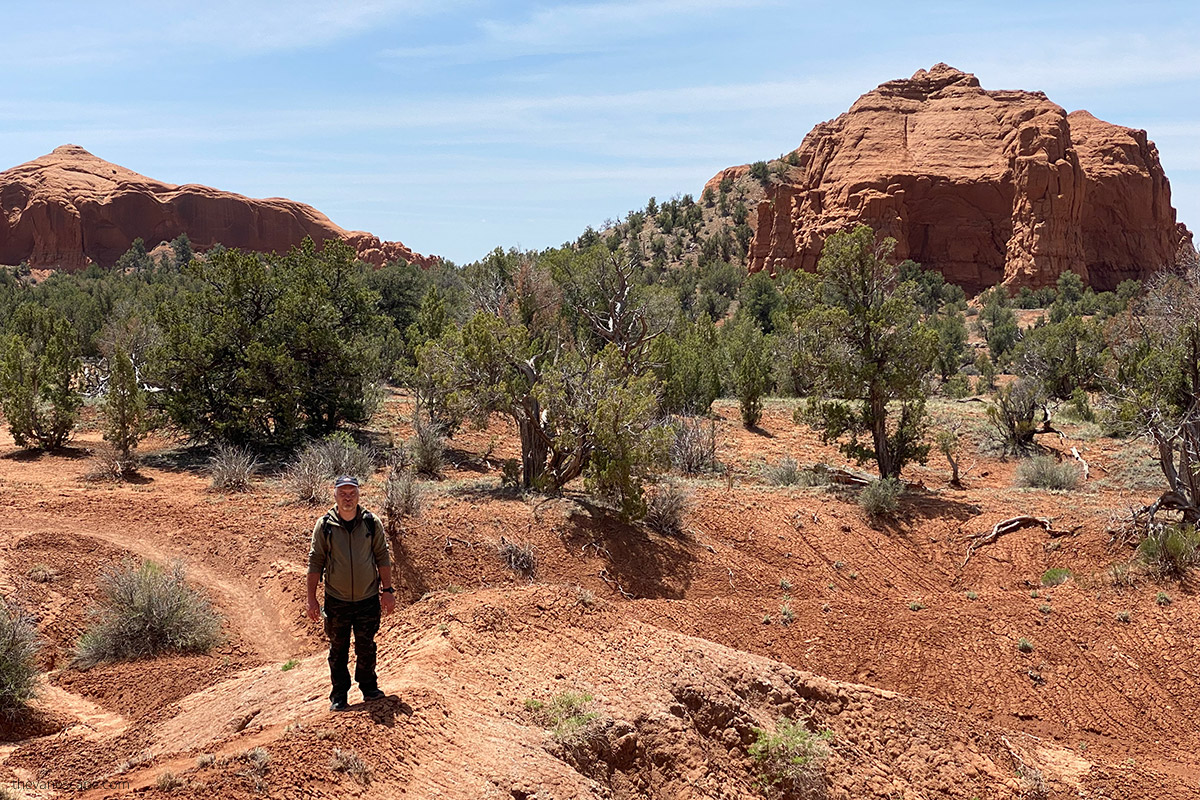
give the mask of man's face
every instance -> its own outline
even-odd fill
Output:
[[[335,489],[335,495],[337,503],[342,509],[351,509],[357,507],[359,499],[360,489],[352,485],[345,485]]]

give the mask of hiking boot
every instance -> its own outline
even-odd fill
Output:
[[[382,699],[386,697],[386,693],[382,690],[377,688],[372,690],[363,692],[363,697],[364,701],[373,701]]]
[[[350,708],[345,698],[332,698],[330,705],[330,711],[335,712],[341,712],[348,711]]]

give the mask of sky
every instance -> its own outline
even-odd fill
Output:
[[[795,148],[815,124],[835,117],[876,85],[943,62],[976,75],[985,89],[1038,89],[1067,110],[1086,109],[1105,121],[1146,130],[1158,147],[1180,222],[1200,228],[1200,2],[1175,2],[783,2],[779,0],[606,0],[546,3],[481,0],[374,0],[319,3],[306,0],[131,0],[127,2],[0,0],[0,37],[5,55],[5,89],[0,94],[0,170],[20,164],[72,142],[100,157],[168,183],[199,183],[254,197],[285,197],[313,205],[345,229],[362,230],[464,264],[497,247],[535,249],[557,246],[647,203],[700,190],[723,167],[777,157]]]

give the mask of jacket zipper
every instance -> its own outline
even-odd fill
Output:
[[[353,522],[348,524],[343,522],[342,525],[348,531],[347,542],[347,547],[350,567],[351,585],[351,602],[356,601],[356,594],[354,590],[354,572],[353,565],[354,561],[353,542]]]

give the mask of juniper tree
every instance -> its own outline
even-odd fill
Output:
[[[1186,524],[1200,524],[1200,264],[1196,264],[1194,260],[1181,275],[1162,275],[1147,289],[1145,295],[1107,329],[1114,360],[1108,379],[1108,392],[1118,418],[1130,432],[1151,438],[1167,490],[1146,510],[1151,521],[1159,510],[1169,509],[1178,512]]]
[[[652,334],[639,304],[630,301],[628,275],[623,278],[599,278],[593,286],[613,292],[605,303],[573,308],[574,326],[564,317],[538,312],[547,307],[527,295],[538,294],[557,303],[556,295],[538,280],[518,278],[496,314],[481,309],[460,328],[450,325],[442,336],[423,345],[418,352],[418,371],[451,413],[482,423],[491,412],[510,415],[517,427],[521,445],[521,479],[525,488],[554,493],[581,476],[591,491],[616,501],[625,517],[636,518],[644,512],[641,487],[645,478],[664,466],[667,445],[665,429],[657,424],[656,382],[648,359]]]
[[[841,451],[861,462],[875,460],[882,478],[898,478],[905,463],[925,460],[930,446],[922,443],[928,378],[936,352],[937,336],[923,321],[914,282],[900,280],[898,267],[888,262],[896,242],[890,238],[877,243],[871,227],[863,225],[832,235],[825,243],[815,276],[803,276],[812,304],[799,312],[794,324],[811,339],[828,343],[824,350],[813,357],[816,362],[815,393],[796,415],[820,431],[823,441],[839,441]]]
[[[319,436],[332,432],[341,422],[362,422],[369,416],[368,394],[382,373],[380,354],[389,320],[377,312],[378,296],[365,285],[365,270],[347,244],[331,239],[319,252],[311,239],[283,256],[267,256],[230,249],[209,253],[205,260],[193,260],[184,272],[193,285],[160,306],[157,317],[163,335],[151,358],[155,382],[164,389],[161,396],[164,409],[176,424],[197,438],[251,446],[290,444],[304,434]]]
[[[135,448],[147,429],[147,402],[146,393],[140,385],[133,361],[126,352],[118,347],[109,359],[109,385],[103,408],[105,419],[103,438],[111,444],[123,462],[128,463]]]
[[[27,302],[16,309],[8,327],[8,335],[0,341],[0,403],[15,443],[22,447],[31,446],[50,449],[63,446],[72,434],[81,399],[72,382],[80,366],[76,333],[68,321],[52,310]]]

